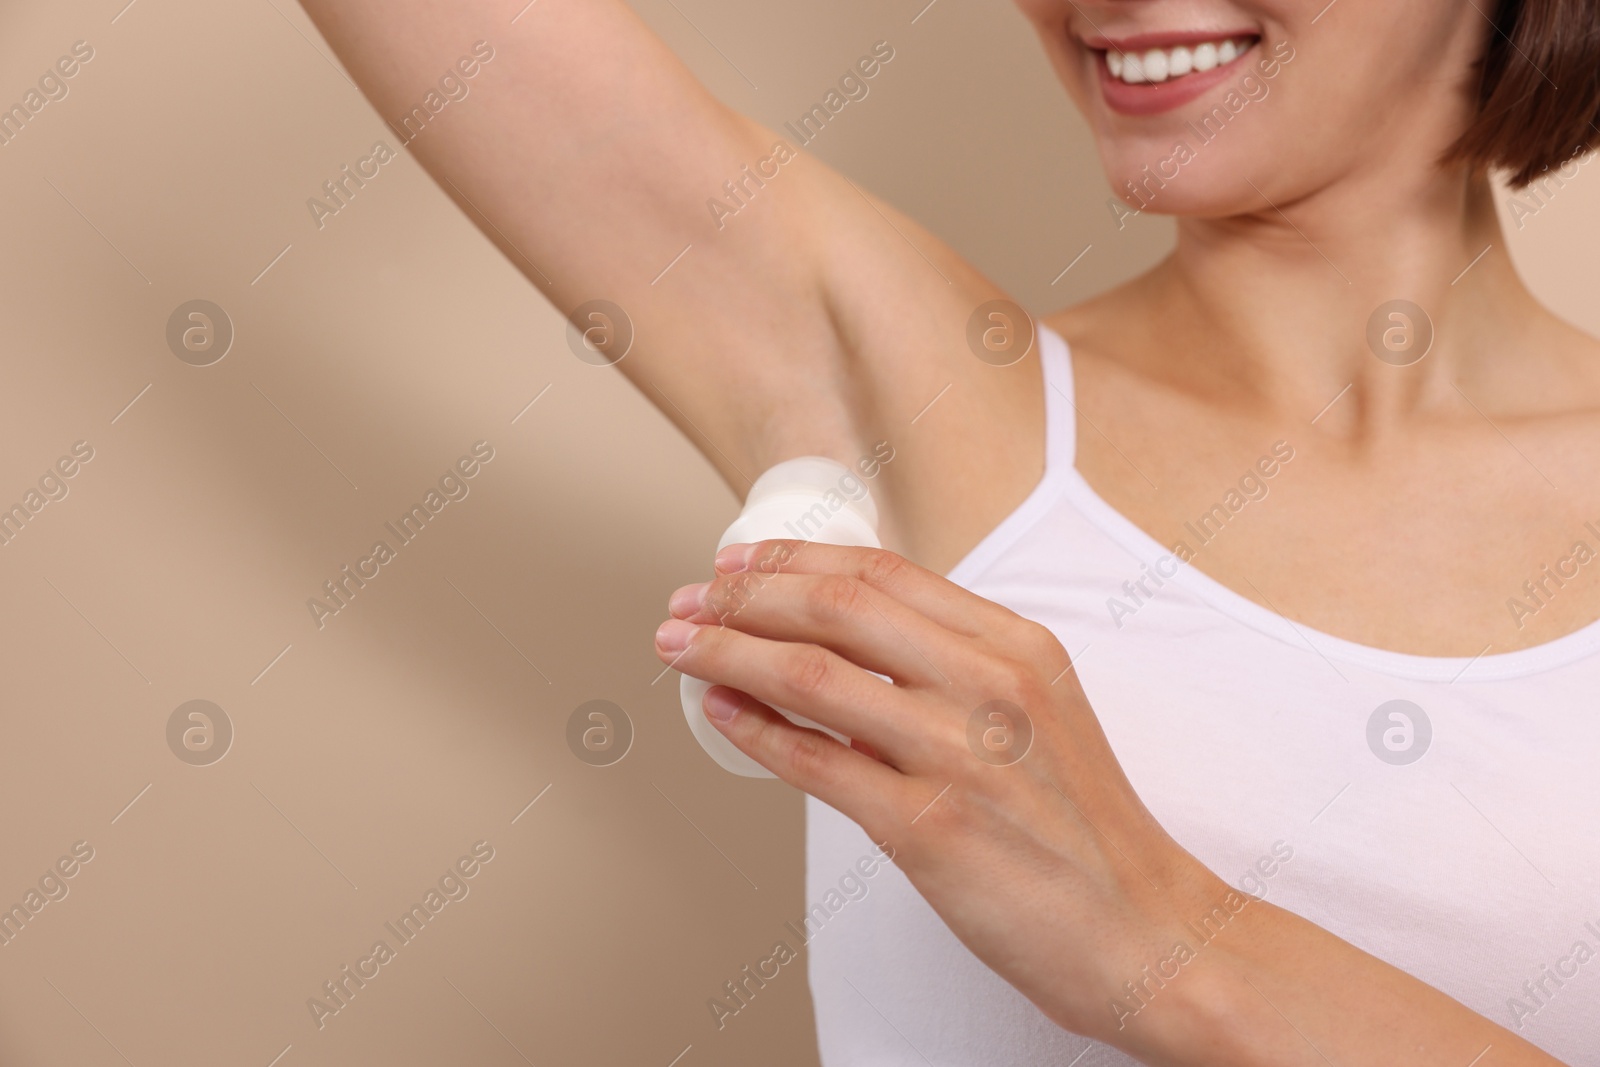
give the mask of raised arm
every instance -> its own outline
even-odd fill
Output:
[[[837,260],[860,231],[886,227],[865,199],[815,159],[716,101],[621,0],[541,0],[523,10],[512,0],[303,0],[305,8],[383,118],[442,186],[565,315],[599,299],[625,308],[637,334],[619,369],[684,429],[736,490],[786,450],[851,451],[861,444],[861,412],[846,411],[847,350],[830,304],[829,256]],[[581,316],[602,348],[615,335],[606,316]],[[880,75],[887,46],[866,67]],[[886,254],[884,273],[897,269]]]
[[[606,341],[607,320],[574,313],[594,300],[625,308],[636,334],[618,368],[684,432],[741,497],[762,469],[798,454],[822,454],[853,464],[892,449],[895,459],[873,483],[885,543],[932,567],[952,564],[1034,487],[1042,465],[1043,407],[1037,362],[974,358],[968,328],[977,308],[1004,294],[928,231],[816,160],[789,131],[770,132],[717,101],[623,1],[619,0],[301,0],[365,94],[439,184],[558,308]],[[884,92],[896,58],[892,42],[866,43],[839,93]],[[937,412],[911,425],[938,398]]]

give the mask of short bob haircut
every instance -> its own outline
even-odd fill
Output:
[[[1478,170],[1505,170],[1513,188],[1523,188],[1545,171],[1563,165],[1600,144],[1600,0],[1500,0],[1487,48],[1480,64],[1477,118],[1445,155],[1444,163],[1465,163]]]

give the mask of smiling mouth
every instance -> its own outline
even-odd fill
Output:
[[[1150,48],[1140,51],[1126,50],[1116,47],[1096,49],[1112,79],[1130,85],[1155,84],[1179,80],[1227,65],[1248,51],[1260,38],[1254,35],[1236,35],[1163,48]]]

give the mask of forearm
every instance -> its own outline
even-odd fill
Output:
[[[628,306],[639,299],[617,281],[642,274],[641,288],[683,244],[672,231],[701,221],[692,209],[731,164],[737,171],[742,121],[713,98],[621,0],[538,3],[512,22],[517,5],[485,0],[305,0],[302,5],[386,124],[397,146],[403,144],[511,260],[563,310],[601,291]]]
[[[1147,1008],[1131,997],[1124,1004],[1138,1012],[1124,1018],[1125,1048],[1157,1067],[1327,1065],[1358,1067],[1403,1063],[1417,1067],[1546,1067],[1560,1062],[1429,985],[1356,948],[1309,921],[1264,901],[1250,900],[1213,940],[1189,945],[1195,955],[1165,987],[1146,997]]]

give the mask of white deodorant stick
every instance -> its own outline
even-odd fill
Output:
[[[865,481],[848,467],[824,457],[810,456],[785,461],[764,472],[754,483],[740,514],[719,539],[717,551],[728,545],[774,539],[793,539],[845,546],[879,547],[876,508]],[[738,749],[705,718],[702,701],[711,684],[683,674],[680,686],[683,708],[690,729],[705,750],[724,769],[744,777],[776,777]],[[796,724],[822,731],[847,744],[849,739],[815,722],[780,708],[780,712]],[[759,598],[761,582],[771,579],[753,570],[744,597]]]

